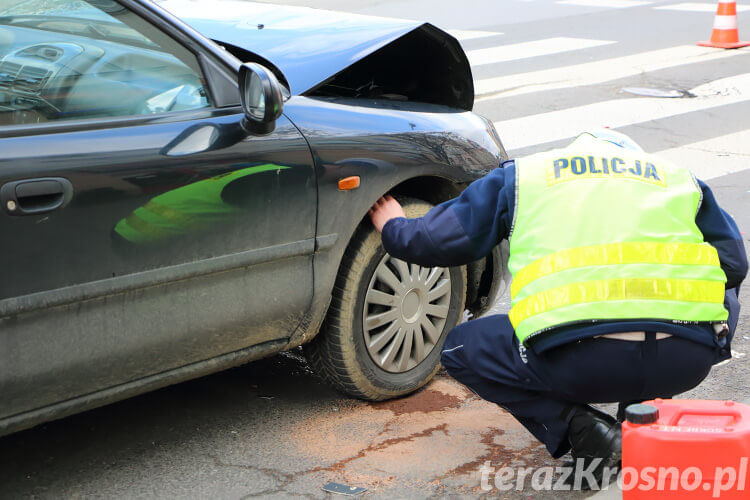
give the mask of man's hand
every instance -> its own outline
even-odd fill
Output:
[[[386,195],[375,202],[372,208],[368,212],[372,222],[376,229],[381,233],[385,224],[391,219],[401,217],[406,217],[405,213],[399,202],[389,195]]]

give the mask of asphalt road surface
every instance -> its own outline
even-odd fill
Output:
[[[527,482],[521,491],[482,491],[479,472],[481,464],[537,467],[556,464],[508,414],[478,398],[442,374],[421,392],[405,399],[375,404],[342,398],[317,380],[296,351],[0,438],[0,498],[39,497],[243,498],[252,496],[325,498],[321,487],[330,480],[367,488],[371,497],[475,496],[485,494],[507,498],[585,498],[591,494],[578,492],[535,492]],[[720,203],[735,217],[748,240],[750,233],[750,49],[730,51],[697,47],[694,43],[710,36],[715,2],[608,0],[466,0],[364,1],[318,0],[276,2],[384,16],[421,19],[451,30],[466,49],[473,66],[477,92],[475,111],[492,119],[512,157],[563,144],[582,129],[608,125],[632,136],[648,150],[685,164],[711,185]],[[734,341],[734,359],[714,369],[707,380],[685,396],[750,402],[750,316],[746,311]],[[644,97],[622,91],[633,87],[680,92],[681,98]],[[750,37],[750,1],[740,1],[739,29]],[[507,310],[507,298],[496,304],[495,312]],[[611,490],[596,495],[616,499],[620,494]],[[741,299],[750,302],[747,286]]]

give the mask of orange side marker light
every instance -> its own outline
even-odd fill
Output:
[[[350,176],[340,179],[338,182],[338,189],[342,191],[350,190],[358,188],[360,185],[360,176]]]

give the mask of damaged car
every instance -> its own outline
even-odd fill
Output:
[[[247,2],[168,0],[25,0],[0,6],[0,231],[6,242],[0,266],[0,435],[301,346],[315,371],[339,390],[361,399],[380,400],[407,394],[428,382],[438,369],[440,349],[446,333],[469,313],[481,315],[506,288],[505,247],[466,267],[424,268],[388,256],[366,214],[373,202],[388,192],[400,200],[409,216],[419,216],[503,162],[507,155],[491,122],[471,112],[474,98],[471,68],[456,39],[430,24]]]

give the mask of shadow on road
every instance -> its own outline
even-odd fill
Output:
[[[317,404],[332,404],[340,400],[341,396],[317,379],[297,351],[254,362],[244,366],[166,388],[0,438],[0,497],[55,493],[47,486],[72,479],[79,483],[92,481],[130,463],[142,463],[145,455],[157,453],[171,455],[177,463],[187,450],[204,443],[207,448],[217,435],[232,433],[232,428],[246,428],[250,424],[258,433],[284,415],[278,415],[279,405],[270,404],[275,400],[282,400],[287,412],[300,411],[312,401]]]
[[[424,389],[403,399],[372,403],[345,398],[315,378],[297,350],[231,370],[164,389],[44,425],[0,439],[0,498],[52,497],[241,498],[252,496],[299,496],[324,499],[323,484],[332,481],[367,487],[369,494],[415,498],[451,494],[475,495],[483,493],[479,488],[479,468],[487,461],[537,467],[550,459],[546,453],[516,421],[493,404],[485,402],[442,374]]]

